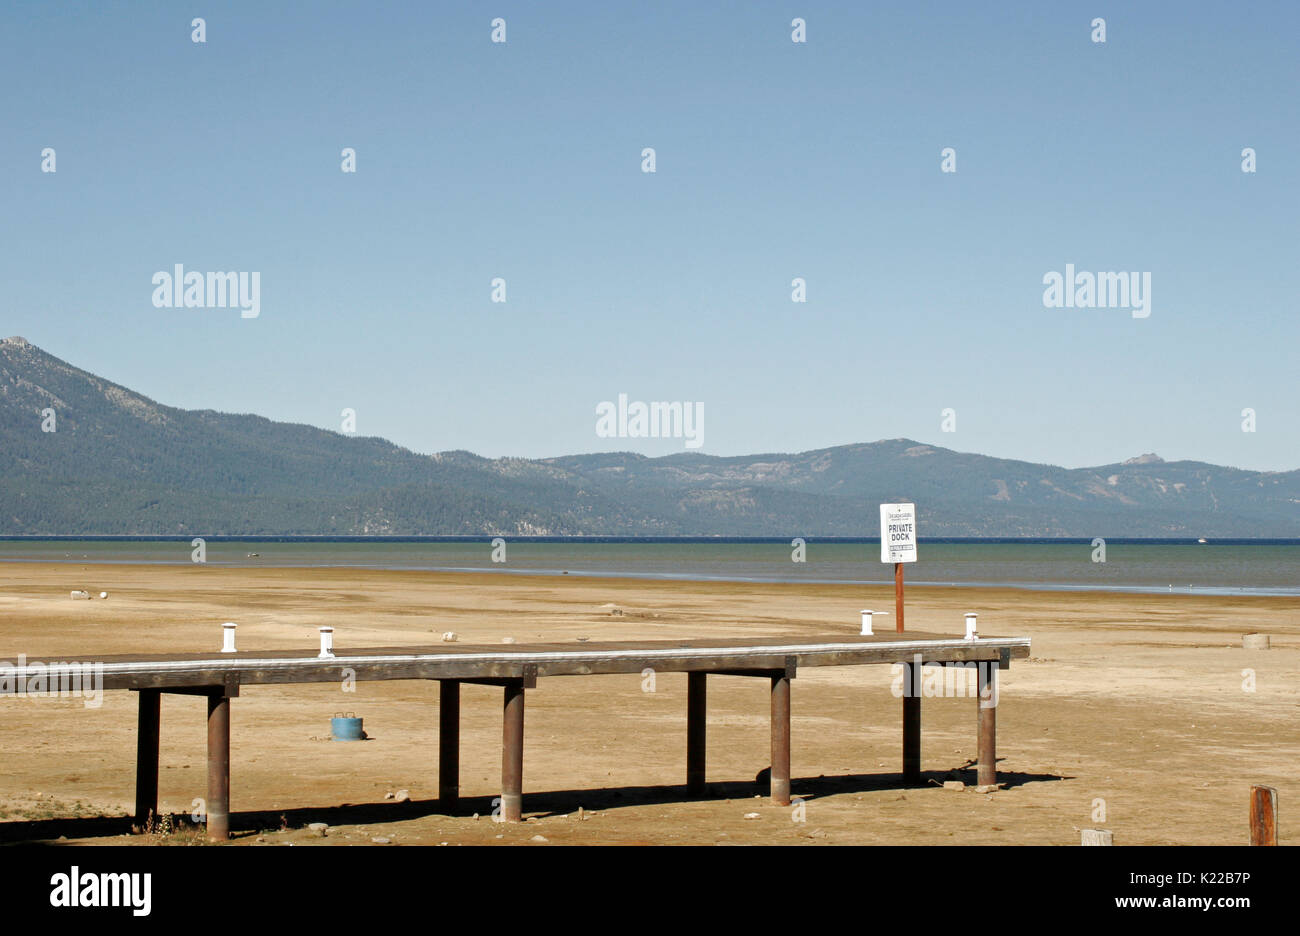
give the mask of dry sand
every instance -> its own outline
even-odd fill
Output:
[[[1032,637],[1031,658],[1002,673],[998,723],[999,777],[1008,788],[988,794],[942,789],[945,778],[974,782],[976,702],[968,698],[924,700],[922,752],[926,786],[906,789],[900,781],[900,701],[890,693],[890,667],[805,668],[793,686],[792,789],[803,810],[756,798],[755,774],[769,764],[767,683],[738,677],[710,678],[708,763],[711,798],[695,802],[684,795],[686,676],[664,673],[648,693],[637,675],[545,678],[527,697],[523,824],[489,821],[500,778],[501,692],[470,685],[462,689],[462,816],[437,812],[437,686],[429,682],[362,682],[349,694],[334,685],[245,687],[232,706],[231,809],[236,845],[366,843],[379,836],[394,844],[585,844],[1079,844],[1080,828],[1111,828],[1116,844],[1245,844],[1248,789],[1253,782],[1278,787],[1282,844],[1298,840],[1290,810],[1300,793],[1295,773],[1300,747],[1300,599],[1033,592],[1007,589],[912,588],[908,593],[908,628],[961,635],[963,611],[979,611],[981,634]],[[892,608],[892,589],[817,585],[767,585],[348,570],[10,564],[0,599],[0,661],[92,659],[103,653],[216,651],[223,621],[236,621],[240,649],[304,648],[315,644],[317,625],[334,625],[336,648],[434,642],[449,629],[468,642],[790,635],[855,633],[861,607]],[[75,700],[0,698],[0,841],[67,840],[95,844],[193,842],[201,837],[185,817],[172,835],[125,835],[134,795],[135,696],[115,690],[94,710]],[[164,694],[159,795],[162,810],[186,817],[206,790],[203,700]],[[329,717],[344,710],[363,716],[370,741],[329,742]],[[1272,650],[1244,651],[1240,636],[1255,630],[1272,636]],[[110,592],[108,600],[71,601],[69,591]],[[305,827],[318,820],[332,827],[323,839]],[[384,798],[405,789],[411,801]]]

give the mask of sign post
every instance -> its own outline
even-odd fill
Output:
[[[916,509],[913,503],[889,503],[880,505],[881,533],[881,562],[894,564],[895,574],[896,627],[898,634],[904,631],[904,564],[917,560]],[[903,664],[908,672],[904,682],[910,690],[903,693],[902,731],[903,735],[903,776],[906,783],[919,783],[921,779],[921,664],[919,654],[913,663]]]
[[[903,565],[901,561],[894,564],[896,619],[896,630],[899,634],[904,632],[904,574]]]
[[[904,632],[904,563],[915,562],[917,558],[916,510],[913,503],[889,503],[880,505],[881,563],[893,563],[895,575],[896,631],[900,633]]]

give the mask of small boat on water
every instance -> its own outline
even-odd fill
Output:
[[[255,558],[260,557],[260,554],[255,552],[251,552],[246,554],[246,558]]]
[[[1207,539],[1202,537],[1197,540],[1198,544],[1207,544]]]

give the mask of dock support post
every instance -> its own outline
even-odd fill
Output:
[[[207,736],[208,752],[208,791],[206,807],[207,819],[207,836],[210,841],[223,841],[229,839],[229,775],[230,753],[230,696],[226,688],[222,687],[211,692],[208,696]]]
[[[977,784],[983,786],[997,784],[996,759],[996,719],[998,662],[993,661],[977,663],[979,681],[978,704],[978,739]]]
[[[160,722],[160,689],[142,689],[137,691],[139,704],[138,713],[135,817],[135,823],[143,832],[151,816],[157,816]]]
[[[706,788],[707,689],[707,672],[688,672],[687,725],[687,788],[690,795],[704,795]]]
[[[774,804],[783,806],[790,805],[790,715],[791,681],[788,673],[771,676],[771,748],[770,797]]]
[[[440,694],[439,723],[439,800],[444,808],[455,808],[459,799],[459,743],[460,713],[460,681],[452,679],[439,680]]]
[[[921,689],[922,667],[919,658],[916,662],[901,664],[906,667],[905,676],[902,716],[903,752],[903,778],[905,783],[918,783],[921,778]]]
[[[506,682],[504,693],[502,783],[501,807],[503,820],[509,822],[519,822],[522,816],[523,731],[524,727],[524,681],[520,679],[511,679]]]

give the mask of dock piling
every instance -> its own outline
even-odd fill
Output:
[[[905,783],[916,783],[920,781],[921,773],[921,690],[922,668],[919,662],[901,664],[908,669],[905,674],[902,713],[903,757],[903,778]]]
[[[207,817],[207,833],[209,841],[226,841],[229,837],[229,775],[230,753],[230,696],[225,686],[211,691],[208,695],[207,736],[208,750],[208,790],[206,807]]]
[[[139,689],[138,693],[138,712],[135,823],[142,831],[151,817],[157,814],[160,722],[160,691],[156,689]]]
[[[444,808],[455,808],[459,799],[459,771],[460,681],[452,679],[439,680],[440,693],[439,710],[439,799]]]
[[[502,819],[508,822],[519,822],[522,817],[522,793],[524,702],[525,691],[523,679],[508,679],[504,689],[502,783]]]
[[[687,788],[690,795],[701,796],[706,790],[707,687],[707,672],[692,671],[687,673],[688,683],[687,714]]]
[[[788,673],[771,676],[771,753],[770,794],[772,802],[776,805],[786,806],[790,804],[790,716],[791,682]]]
[[[982,662],[977,665],[979,681],[977,725],[978,750],[977,769],[977,783],[982,786],[997,784],[996,759],[996,726],[997,680],[998,664],[991,662]]]

